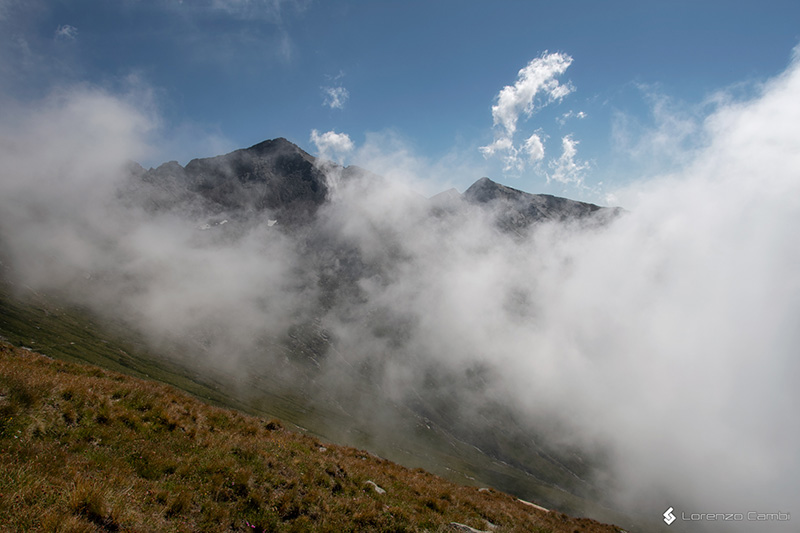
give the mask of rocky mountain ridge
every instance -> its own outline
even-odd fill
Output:
[[[259,213],[266,210],[280,216],[284,222],[308,222],[320,206],[330,199],[330,184],[327,174],[334,172],[343,182],[364,176],[374,183],[384,179],[356,166],[343,167],[330,162],[319,160],[284,138],[277,138],[215,157],[193,159],[184,168],[174,160],[146,171],[140,167],[136,173],[137,177],[161,193],[163,205],[174,205],[190,198],[201,199],[205,209],[213,212],[234,211],[242,213]],[[497,218],[498,225],[506,230],[519,231],[537,222],[578,220],[590,217],[613,216],[619,210],[545,194],[532,194],[497,183],[486,177],[481,177],[462,194],[454,189],[439,194],[430,199],[431,207],[453,209],[461,202],[503,212]]]

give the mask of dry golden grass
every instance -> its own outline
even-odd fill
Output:
[[[410,470],[357,449],[323,443],[312,437],[288,431],[276,420],[268,421],[207,405],[168,386],[129,377],[90,366],[61,362],[0,342],[0,531],[92,532],[97,531],[165,532],[224,531],[397,531],[451,531],[451,521],[498,532],[618,532],[618,528],[557,513],[539,511],[495,490],[459,486],[418,469]],[[369,481],[386,491],[382,494]]]

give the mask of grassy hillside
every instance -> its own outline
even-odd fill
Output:
[[[354,448],[333,445],[284,429],[281,423],[211,406],[171,387],[87,365],[56,360],[0,342],[0,531],[456,531],[453,521],[483,530],[541,532],[618,532],[618,528],[531,507],[510,496],[492,490],[459,486],[418,469],[408,469]]]

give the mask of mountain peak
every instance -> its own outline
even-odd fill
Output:
[[[465,191],[464,196],[466,200],[472,203],[485,203],[499,198],[503,198],[508,200],[517,199],[522,195],[529,195],[531,194],[502,185],[486,177],[482,177],[475,182]]]
[[[280,215],[283,225],[292,220],[299,221],[306,220],[327,198],[328,189],[325,174],[315,165],[317,159],[283,137],[264,141],[250,147],[214,157],[194,159],[183,168],[174,160],[146,173],[144,179],[165,190],[165,205],[182,201],[187,198],[186,193],[197,196],[212,211],[270,212],[274,218]]]
[[[306,157],[312,157],[298,146],[295,144],[282,137],[265,140],[250,147],[243,150],[244,151],[261,155],[284,153],[298,153]]]
[[[517,232],[535,222],[544,221],[563,221],[580,219],[591,216],[599,212],[608,212],[614,215],[615,211],[592,204],[558,197],[546,194],[532,194],[497,183],[486,177],[482,177],[466,190],[463,196],[466,201],[473,204],[491,206],[492,210],[499,206],[503,206],[496,211],[497,223],[500,227]]]

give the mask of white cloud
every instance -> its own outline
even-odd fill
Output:
[[[519,71],[516,83],[512,86],[505,86],[498,95],[497,104],[492,107],[492,113],[494,124],[502,127],[506,135],[510,137],[516,132],[517,124],[520,114],[525,113],[528,117],[534,112],[537,95],[543,95],[545,100],[543,105],[563,98],[574,90],[570,84],[562,85],[555,78],[564,73],[572,62],[572,58],[564,53],[545,54],[533,60],[524,68]]]
[[[480,150],[486,157],[493,156],[496,154],[513,150],[513,143],[511,139],[506,137],[501,137],[494,140],[491,144],[486,146],[480,147]]]
[[[538,134],[532,134],[527,140],[524,145],[524,150],[528,155],[531,162],[535,163],[542,160],[544,157],[544,147],[541,138]]]
[[[328,86],[323,88],[323,90],[325,97],[323,104],[333,109],[343,109],[344,106],[349,97],[349,93],[346,88],[340,86],[334,87]]]
[[[318,154],[321,159],[330,159],[340,161],[345,154],[351,152],[354,148],[354,144],[348,135],[344,133],[337,133],[332,130],[321,134],[314,128],[311,133],[310,140],[317,148]]]
[[[545,151],[541,136],[534,132],[525,142],[521,147],[515,146],[511,138],[502,136],[489,145],[479,148],[484,157],[501,156],[503,163],[503,172],[523,172],[528,164],[538,164],[544,157]]]
[[[528,162],[537,163],[544,157],[544,148],[541,136],[537,134],[531,135],[521,147],[514,145],[514,139],[521,114],[530,117],[536,109],[562,99],[575,90],[571,84],[560,84],[556,78],[565,72],[572,62],[572,57],[566,54],[545,52],[542,56],[531,60],[527,66],[519,71],[517,80],[514,85],[505,86],[498,94],[496,103],[492,108],[493,124],[496,129],[494,142],[479,148],[484,157],[499,155],[503,158],[504,171],[523,171]],[[528,154],[527,160],[520,157],[520,153]]]
[[[566,184],[571,184],[579,186],[583,185],[583,173],[591,166],[587,163],[576,159],[578,141],[574,140],[570,134],[562,138],[562,153],[559,159],[550,162],[550,166],[554,172],[547,174],[547,181],[557,181]]]
[[[639,117],[618,110],[613,114],[612,129],[613,149],[626,163],[637,167],[636,173],[652,174],[678,168],[688,163],[698,150],[706,144],[705,133],[702,127],[702,121],[709,108],[724,107],[725,103],[722,96],[718,93],[709,101],[694,107],[678,101],[658,91],[658,89],[647,85],[638,85],[637,88],[643,95],[651,110],[649,117]]]
[[[557,119],[560,125],[564,126],[568,119],[577,119],[581,120],[584,119],[588,116],[586,112],[582,111],[575,112],[573,109],[568,112],[563,114]]]
[[[56,29],[55,34],[56,39],[63,40],[75,40],[78,34],[78,30],[76,27],[66,24],[68,25],[61,25]]]
[[[519,157],[520,149],[515,146],[510,138],[502,137],[495,140],[492,144],[478,148],[485,157],[491,157],[496,155],[502,158],[503,164],[503,172],[521,172],[525,167],[525,161]]]

